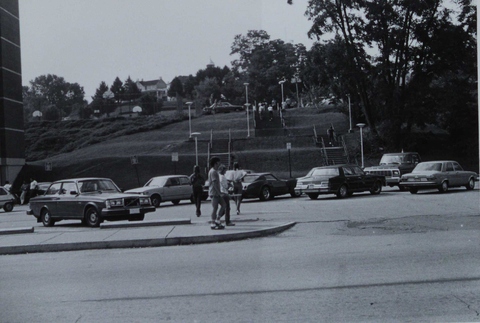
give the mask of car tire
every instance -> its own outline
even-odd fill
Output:
[[[4,204],[3,208],[5,212],[11,212],[13,210],[14,206],[14,204],[12,203],[7,203],[5,204]]]
[[[93,227],[98,227],[102,221],[100,216],[96,208],[92,207],[90,207],[86,210],[85,215],[85,221],[88,226]]]
[[[180,200],[172,200],[172,204],[174,205],[178,205],[180,202]]]
[[[152,195],[150,199],[151,199],[151,202],[153,206],[158,207],[159,207],[162,201],[161,196],[157,194],[153,195]]]
[[[447,181],[443,181],[439,187],[438,188],[439,192],[444,193],[448,191],[448,183]]]
[[[298,191],[295,191],[294,189],[290,191],[290,193],[291,197],[296,198],[296,197],[300,197],[301,195],[302,194]]]
[[[261,189],[259,198],[262,202],[263,201],[269,200],[273,198],[270,188],[267,186],[263,186]]]
[[[377,195],[381,193],[382,189],[382,185],[381,182],[377,181],[373,183],[373,185],[371,189],[370,188],[370,193],[373,195]]]
[[[41,213],[41,220],[43,224],[45,227],[49,227],[53,226],[55,222],[52,220],[51,215],[48,209],[43,209]]]
[[[336,194],[338,198],[345,198],[350,195],[349,194],[348,188],[344,183],[339,189],[337,193]]]
[[[316,200],[318,198],[319,194],[317,193],[307,193],[308,197],[313,200]]]
[[[409,190],[411,194],[417,194],[418,192],[418,188],[410,188]]]
[[[475,186],[475,181],[473,177],[471,177],[466,185],[466,189],[469,190],[473,190]]]

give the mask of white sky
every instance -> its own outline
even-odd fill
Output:
[[[293,5],[288,5],[286,0],[44,0],[19,0],[23,84],[28,86],[30,81],[40,75],[53,74],[64,78],[67,82],[79,84],[84,87],[86,100],[90,101],[101,81],[105,81],[109,87],[117,76],[123,81],[129,76],[134,80],[152,80],[161,77],[168,83],[176,76],[194,74],[212,60],[216,66],[229,66],[234,57],[229,55],[235,34],[246,34],[248,30],[266,30],[272,39],[281,39],[287,42],[302,43],[309,48],[313,42],[305,35],[312,24],[304,15],[308,0],[295,0]]]

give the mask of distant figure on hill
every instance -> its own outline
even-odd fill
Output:
[[[329,144],[332,146],[334,146],[335,134],[335,132],[332,124],[328,130],[327,129],[327,133],[329,140]]]

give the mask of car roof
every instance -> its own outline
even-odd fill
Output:
[[[112,180],[109,178],[91,177],[85,177],[83,178],[76,178],[64,179],[56,181],[53,183],[67,182],[76,181],[93,180]]]
[[[428,163],[440,163],[453,162],[458,163],[457,161],[451,160],[435,160],[431,161],[427,161],[421,162],[421,164]]]
[[[419,154],[416,152],[401,152],[399,153],[385,153],[384,155],[390,156],[393,155],[404,155],[415,154]]]
[[[156,179],[159,178],[165,178],[180,177],[189,177],[186,175],[162,175],[164,176],[159,176],[151,177]]]

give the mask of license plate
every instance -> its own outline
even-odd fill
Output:
[[[129,209],[129,213],[132,214],[140,214],[140,209],[138,208],[132,208],[134,209]]]
[[[311,184],[307,186],[307,189],[313,189],[314,187],[314,185],[311,185]]]

